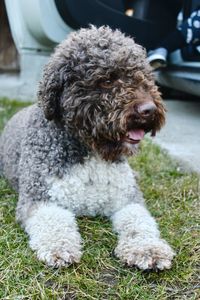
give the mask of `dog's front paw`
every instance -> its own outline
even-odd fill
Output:
[[[47,229],[43,228],[43,230],[35,232],[32,230],[30,237],[29,243],[32,250],[36,251],[36,256],[37,254],[38,259],[44,262],[49,266],[56,267],[68,266],[73,263],[78,263],[80,260],[82,254],[81,249],[81,237],[78,231],[72,229],[66,228],[59,228],[59,226],[55,232],[51,231]],[[33,229],[33,227],[30,228]]]
[[[135,266],[143,270],[154,269],[160,269],[158,270],[168,269],[171,267],[171,263],[175,253],[167,243],[166,241],[157,238],[153,238],[137,237],[128,239],[126,236],[125,239],[121,238],[115,250],[115,254],[121,261],[129,266]]]
[[[72,264],[73,263],[78,263],[80,260],[82,252],[78,249],[68,249],[62,246],[65,246],[63,245],[59,246],[61,247],[58,246],[53,249],[42,249],[42,248],[37,250],[37,255],[38,259],[44,262],[49,266],[56,267],[54,268],[66,266],[64,267],[66,267]]]
[[[73,242],[68,240],[69,239],[63,240],[59,240],[55,241],[55,239],[46,241],[43,240],[39,242],[39,243],[33,239],[31,240],[30,241],[30,247],[34,250],[36,251],[37,258],[42,261],[46,263],[48,266],[57,267],[68,266],[73,263],[78,263],[80,260],[82,254],[81,249],[81,243],[74,240]]]
[[[81,238],[75,219],[74,215],[69,211],[55,205],[42,203],[36,207],[37,209],[31,217],[27,220],[25,225],[25,229],[28,234],[30,239],[29,242],[31,249],[35,251],[38,259],[44,262],[49,266],[57,267],[66,266],[70,265],[70,264],[79,262],[82,254],[81,249]]]

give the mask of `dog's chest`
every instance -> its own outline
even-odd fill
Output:
[[[57,203],[62,206],[71,210],[77,215],[95,215],[97,214],[109,216],[115,211],[132,201],[135,191],[135,187],[136,185],[134,175],[127,162],[111,163],[104,161],[99,158],[93,158],[95,157],[89,159],[83,164],[74,165],[66,174],[62,179],[54,177],[48,178],[47,181],[49,192],[50,200]]]

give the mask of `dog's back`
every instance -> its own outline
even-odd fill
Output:
[[[29,120],[29,117],[35,109],[35,105],[23,109],[14,115],[8,122],[0,138],[0,174],[5,176],[10,182],[13,187],[18,191],[18,174],[19,170],[18,169],[21,151],[21,144],[26,133],[27,124]]]

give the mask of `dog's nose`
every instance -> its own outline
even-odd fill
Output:
[[[147,117],[151,116],[155,111],[157,107],[156,106],[153,102],[148,102],[144,103],[140,105],[139,104],[137,108],[138,112],[139,113],[144,116]]]

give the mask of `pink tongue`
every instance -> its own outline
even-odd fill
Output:
[[[132,130],[128,132],[129,136],[130,139],[135,140],[142,140],[145,134],[144,130],[142,129],[134,129],[136,130]]]

